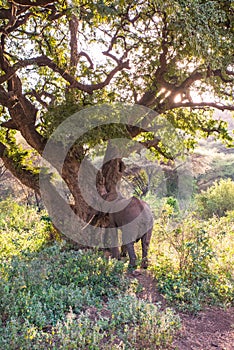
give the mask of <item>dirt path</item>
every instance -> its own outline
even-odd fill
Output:
[[[179,316],[181,316],[183,326],[182,331],[178,338],[174,341],[173,345],[180,350],[227,350],[234,350],[234,307],[227,310],[224,310],[212,307],[213,308],[208,308],[202,311],[195,317],[183,314]]]
[[[234,350],[234,307],[225,310],[215,307],[209,307],[199,313],[195,316],[183,313],[179,313],[182,324],[182,328],[180,332],[173,342],[171,349],[176,350]],[[148,271],[136,270],[131,276],[132,278],[136,278],[143,287],[142,291],[137,294],[139,298],[155,303],[161,301],[162,307],[166,307],[166,302],[157,290],[157,286],[156,282],[152,277]]]

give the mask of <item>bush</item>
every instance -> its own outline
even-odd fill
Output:
[[[53,246],[33,255],[29,255],[24,260],[17,257],[13,258],[10,266],[8,262],[2,261],[1,268],[3,276],[0,292],[2,302],[0,309],[1,313],[10,317],[23,317],[35,325],[42,328],[48,324],[53,325],[63,318],[65,311],[69,310],[70,305],[77,313],[86,305],[90,306],[101,301],[101,297],[105,295],[110,296],[116,295],[120,290],[124,290],[126,286],[125,280],[121,277],[123,270],[123,265],[114,262],[114,260],[108,261],[93,253],[80,251],[76,252],[60,251],[59,246]]]
[[[152,265],[151,268],[158,282],[158,286],[160,291],[168,301],[180,309],[192,311],[194,312],[201,309],[203,305],[211,304],[222,305],[227,305],[234,304],[234,277],[233,273],[234,255],[234,212],[229,212],[226,217],[219,219],[215,217],[207,221],[199,220],[195,215],[191,214],[178,223],[174,229],[168,230],[171,217],[169,212],[167,218],[163,217],[156,224],[151,250],[155,256],[155,260]]]
[[[218,182],[215,182],[211,187],[197,195],[196,199],[201,217],[205,219],[210,218],[213,216],[221,217],[225,215],[227,211],[234,210],[234,182],[230,179],[223,180],[223,179]]]
[[[146,301],[139,300],[134,296],[127,295],[127,296],[122,297],[108,303],[108,308],[111,312],[112,316],[111,327],[115,328],[120,326],[122,332],[118,337],[130,345],[129,349],[155,349],[156,346],[166,346],[171,341],[174,334],[180,327],[180,320],[179,318],[172,309],[168,308],[161,312],[158,306]]]
[[[38,213],[36,209],[32,207],[29,207],[15,203],[12,199],[7,199],[9,200],[0,201],[0,225],[1,229],[0,236],[0,258],[5,257],[9,260],[12,256],[21,255],[27,252],[32,252],[40,249],[48,243],[53,229],[50,223],[43,220],[44,212]]]
[[[101,256],[99,252],[65,250],[57,244],[37,252],[29,253],[23,257],[13,257],[10,262],[2,259],[0,272],[2,276],[0,284],[0,349],[35,349],[94,349],[154,349],[158,346],[167,348],[172,339],[173,335],[180,325],[179,319],[170,308],[163,311],[153,304],[138,300],[134,294],[136,286],[123,275],[125,264],[114,259],[108,260]]]

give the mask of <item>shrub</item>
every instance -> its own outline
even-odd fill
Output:
[[[44,349],[59,349],[63,350],[80,349],[103,350],[116,349],[132,349],[139,350],[144,349],[148,350],[157,348],[162,349],[167,349],[175,333],[180,327],[180,320],[170,308],[162,311],[154,305],[138,300],[134,296],[127,300],[124,311],[126,315],[131,308],[137,315],[139,312],[138,323],[131,323],[131,319],[120,324],[115,322],[115,315],[118,311],[120,307],[117,300],[114,315],[107,308],[105,311],[109,316],[102,316],[101,311],[97,311],[95,317],[88,310],[77,315],[70,309],[63,321],[59,321],[54,327],[48,326],[41,330],[29,323],[13,319],[4,327],[0,327],[0,344],[1,348],[12,349],[37,350]]]
[[[12,258],[10,262],[3,259],[0,266],[2,277],[0,284],[0,296],[1,300],[0,311],[0,348],[13,349],[62,349],[134,349],[154,349],[158,346],[167,348],[172,339],[173,335],[180,325],[179,319],[171,309],[160,311],[159,307],[147,302],[138,300],[134,294],[135,280],[133,283],[124,276],[125,264],[114,259],[108,260],[100,256],[100,252],[64,250],[57,244],[37,252]]]
[[[169,213],[166,221],[164,217],[157,222],[151,247],[151,251],[154,250],[152,254],[156,255],[151,268],[158,282],[159,291],[164,294],[168,301],[179,308],[184,310],[195,311],[200,310],[204,304],[212,304],[225,305],[234,303],[234,277],[233,273],[234,241],[234,212],[229,212],[226,217],[219,219],[215,217],[206,222],[198,219],[192,213],[183,219],[174,229],[168,230],[170,217]]]
[[[164,345],[165,346],[170,343],[174,334],[180,327],[180,320],[179,318],[172,309],[168,308],[161,312],[159,306],[153,304],[147,301],[139,300],[134,296],[127,295],[109,302],[108,307],[112,315],[110,327],[116,328],[118,325],[123,332],[119,334],[119,338],[126,342],[130,345],[129,349],[155,349],[156,346]]]
[[[125,290],[127,285],[122,276],[123,269],[123,265],[113,260],[108,261],[100,257],[97,253],[78,251],[61,251],[59,246],[53,246],[43,250],[35,255],[30,255],[25,259],[21,259],[17,257],[13,258],[10,266],[8,262],[2,261],[1,268],[3,276],[0,291],[2,301],[0,309],[1,313],[10,317],[23,317],[36,326],[43,327],[48,324],[53,325],[63,318],[64,314],[71,306],[75,311],[79,312],[85,305],[90,306],[100,302],[103,296],[112,296],[117,294],[121,290]]]
[[[44,213],[38,213],[36,209],[32,207],[29,207],[15,203],[12,199],[7,199],[9,200],[0,201],[0,225],[1,229],[0,236],[0,258],[5,257],[8,259],[15,255],[21,255],[27,252],[35,251],[42,248],[48,241],[53,230],[50,223],[42,220]]]
[[[170,205],[174,210],[176,212],[180,211],[179,210],[179,205],[177,199],[173,197],[168,197],[166,200],[166,204]]]
[[[210,218],[214,215],[220,217],[224,216],[227,211],[234,210],[234,182],[230,179],[223,180],[223,179],[218,182],[215,182],[211,187],[197,195],[196,199],[201,217],[205,219]]]

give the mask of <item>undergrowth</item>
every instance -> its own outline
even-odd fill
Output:
[[[160,307],[136,298],[136,283],[131,283],[124,275],[125,265],[117,260],[106,260],[99,252],[87,251],[64,251],[59,245],[54,245],[36,253],[28,253],[23,257],[13,257],[10,263],[2,259],[1,264],[1,275],[0,292],[1,304],[0,311],[1,315],[0,328],[0,348],[11,349],[125,349],[138,349],[138,342],[144,342],[146,350],[165,346],[171,341],[174,333],[179,327],[179,319],[170,308],[161,312]]]
[[[234,212],[230,212],[225,216],[221,218],[214,217],[205,221],[200,219],[196,213],[190,213],[186,217],[179,220],[176,212],[174,213],[174,218],[171,210],[164,214],[158,219],[155,225],[153,237],[151,244],[151,257],[152,263],[150,267],[158,283],[158,289],[164,296],[169,303],[181,310],[185,311],[196,312],[201,309],[205,305],[217,305],[222,307],[226,307],[234,304],[234,275],[233,271],[234,261]],[[174,222],[174,226],[169,224],[170,220]]]
[[[36,209],[25,205],[20,205],[12,200],[14,199],[10,198],[0,202],[0,258],[4,257],[9,260],[13,256],[19,256],[27,252],[37,251],[47,245],[52,235],[54,235],[53,229],[49,221],[45,221],[46,216],[45,212],[38,213]]]
[[[0,220],[2,230],[0,237],[1,246],[0,253],[0,348],[11,349],[155,349],[168,349],[174,335],[180,326],[179,318],[170,307],[162,310],[160,306],[137,298],[138,284],[136,280],[127,278],[125,273],[128,265],[114,259],[108,261],[100,251],[88,250],[72,250],[62,241],[50,244],[51,226],[33,209],[28,209],[12,203],[0,202],[3,211]],[[220,218],[214,216],[205,220],[199,216],[199,210],[182,217],[176,203],[170,199],[165,206],[155,223],[150,252],[151,263],[150,268],[157,281],[158,289],[172,306],[184,311],[196,312],[206,305],[217,305],[226,307],[234,304],[234,212],[230,211]]]
[[[0,349],[12,350],[17,349],[27,350],[36,349],[130,349],[167,349],[175,333],[180,327],[179,317],[169,308],[162,310],[160,306],[137,298],[136,293],[139,287],[136,280],[131,280],[127,278],[125,273],[127,265],[114,259],[107,260],[101,252],[88,250],[69,250],[63,241],[48,245],[48,236],[51,228],[41,219],[41,215],[30,209],[13,204],[8,205],[1,203],[5,215],[0,217],[2,230],[0,236],[1,242],[5,242],[0,252]]]

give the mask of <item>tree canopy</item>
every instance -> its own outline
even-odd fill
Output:
[[[0,52],[0,103],[1,107],[0,146],[0,155],[6,167],[25,184],[39,193],[38,172],[33,163],[28,165],[29,155],[20,145],[15,137],[17,130],[27,143],[36,154],[42,155],[48,138],[52,132],[67,116],[86,107],[104,103],[119,102],[142,105],[164,115],[174,127],[184,131],[191,141],[188,147],[192,146],[194,139],[197,135],[208,135],[213,134],[230,141],[224,122],[213,118],[212,109],[233,111],[233,81],[234,77],[233,62],[233,1],[176,0],[126,1],[118,0],[114,1],[104,0],[90,1],[76,0],[72,1],[28,0],[12,0],[0,2],[0,33],[1,37]],[[79,160],[85,152],[84,145],[79,144],[76,151],[69,154],[64,165],[63,178],[78,202],[78,189],[73,187],[79,166]],[[153,148],[160,153],[157,135],[144,142],[146,147]],[[133,138],[145,131],[128,127],[128,137]],[[98,137],[108,140],[108,130]]]

